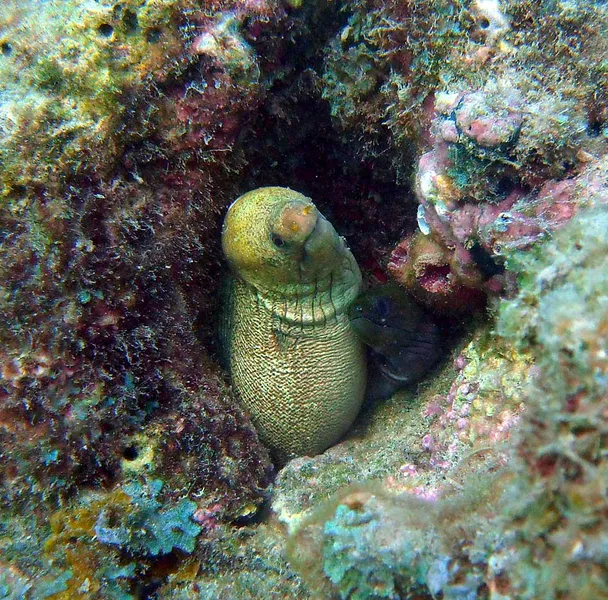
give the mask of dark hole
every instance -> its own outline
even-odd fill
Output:
[[[420,279],[424,280],[435,281],[439,279],[443,279],[447,277],[451,272],[449,265],[429,265],[425,267],[425,268]]]
[[[98,33],[102,36],[108,38],[112,36],[114,31],[112,26],[110,24],[104,23],[105,24],[101,24],[98,28]]]
[[[125,460],[132,461],[138,458],[138,450],[136,446],[129,446],[123,450],[123,456]]]
[[[23,198],[25,197],[27,193],[27,189],[25,186],[21,185],[15,185],[12,189],[13,195],[17,198]]]
[[[102,423],[100,426],[101,431],[105,434],[113,432],[115,430],[114,426],[110,423]]]
[[[136,32],[138,28],[138,19],[136,13],[132,11],[128,10],[124,12],[123,21],[127,34],[131,34]]]
[[[589,136],[594,137],[598,137],[602,132],[602,127],[603,123],[599,119],[594,119],[589,122],[587,126],[587,132]]]
[[[281,248],[285,245],[285,241],[279,236],[275,234],[276,235],[272,235],[271,239],[273,243],[276,247]]]
[[[498,182],[496,187],[496,191],[497,195],[506,197],[512,192],[515,186],[515,183],[512,178],[508,177],[502,177]]]
[[[156,43],[160,41],[161,36],[161,32],[160,30],[156,28],[151,28],[153,29],[148,30],[146,34],[146,38],[149,43]]]
[[[486,18],[481,18],[478,23],[481,29],[487,29],[490,25],[490,21]]]
[[[477,266],[484,277],[484,278],[489,279],[495,275],[502,274],[505,270],[504,266],[496,262],[490,253],[478,243],[474,243],[470,249],[470,253]]]
[[[7,42],[5,42],[0,45],[0,52],[1,52],[3,56],[9,56],[12,54],[13,50],[12,45]]]

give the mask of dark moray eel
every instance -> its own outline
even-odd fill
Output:
[[[390,284],[372,289],[360,296],[350,308],[349,313],[352,327],[363,342],[369,347],[368,358],[368,386],[366,397],[368,401],[380,400],[392,396],[397,390],[420,381],[424,376],[437,362],[443,353],[439,328],[422,308],[413,301],[399,286]]]

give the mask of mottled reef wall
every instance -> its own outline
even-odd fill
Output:
[[[608,598],[608,404],[608,247],[608,6],[605,2],[504,0],[98,0],[6,0],[0,14],[0,598],[207,598],[232,600],[262,597],[369,599],[381,598]],[[226,205],[243,192],[261,185],[286,185],[311,196],[352,247],[369,286],[396,280],[448,330],[449,355],[421,385],[364,410],[349,437],[321,456],[295,459],[277,475],[246,414],[237,406],[216,357],[214,333],[223,264],[218,240]]]

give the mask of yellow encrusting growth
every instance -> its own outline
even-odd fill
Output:
[[[185,10],[196,7],[194,0],[124,0],[117,2],[106,0],[63,0],[56,2],[38,2],[34,0],[4,0],[0,12],[0,158],[3,168],[0,178],[0,204],[21,195],[31,186],[60,189],[66,172],[76,174],[87,167],[99,173],[113,165],[125,142],[119,134],[125,113],[134,108],[130,99],[178,70],[185,52],[186,36],[183,27]]]

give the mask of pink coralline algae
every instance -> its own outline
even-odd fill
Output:
[[[450,252],[446,246],[432,238],[419,232],[400,242],[391,254],[387,268],[392,277],[401,284],[422,304],[434,312],[452,316],[471,311],[484,305],[484,292],[466,284],[453,274],[459,265],[455,261],[455,253]]]
[[[534,178],[527,174],[527,150],[518,147],[519,139],[537,125],[530,121],[530,108],[519,93],[509,90],[501,94],[499,85],[495,84],[474,92],[438,95],[435,102],[436,117],[432,123],[433,149],[421,156],[418,162],[415,191],[419,203],[418,218],[420,233],[400,243],[392,253],[389,268],[395,278],[429,306],[461,306],[468,310],[476,304],[465,305],[468,297],[479,293],[495,295],[512,289],[513,282],[504,267],[513,251],[528,249],[568,222],[581,206],[586,204],[586,185],[593,172],[605,168],[593,156],[581,150],[578,155],[579,165],[566,179]]]
[[[423,415],[429,426],[429,431],[421,439],[421,447],[428,453],[431,466],[435,469],[450,470],[467,455],[482,454],[489,452],[504,452],[508,440],[524,409],[524,405],[521,399],[525,383],[533,372],[533,361],[531,357],[515,352],[505,345],[497,353],[495,345],[487,346],[481,338],[470,343],[455,359],[454,366],[458,371],[447,394],[436,396],[429,401],[423,410]]]
[[[160,99],[159,112],[156,118],[165,141],[176,152],[225,152],[231,149],[248,118],[260,105],[264,98],[268,81],[264,71],[270,66],[279,73],[284,67],[282,60],[285,49],[279,37],[273,38],[272,44],[265,48],[265,55],[259,55],[253,46],[258,40],[268,38],[287,25],[287,14],[280,6],[265,2],[238,4],[233,11],[220,12],[212,17],[203,18],[196,35],[189,48],[193,62],[187,83],[168,86],[166,95]]]
[[[499,106],[488,106],[488,96],[481,91],[458,95],[453,99],[448,96],[444,101],[444,106],[438,107],[446,118],[439,123],[441,137],[445,142],[467,144],[472,152],[483,155],[484,151],[514,142],[522,126],[523,118],[521,110],[522,98],[515,92],[511,91],[511,96],[501,97]]]

